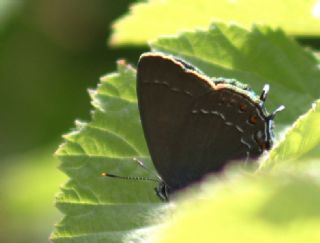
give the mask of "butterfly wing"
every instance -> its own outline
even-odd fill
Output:
[[[229,89],[218,90],[215,84],[205,76],[196,71],[190,66],[176,59],[156,53],[148,53],[141,57],[138,65],[137,82],[137,90],[139,107],[142,124],[147,143],[154,165],[162,178],[172,191],[182,188],[191,183],[200,179],[207,173],[221,170],[227,161],[256,156],[262,152],[252,136],[257,130],[265,129],[265,123],[259,118],[255,131],[245,121],[247,115],[239,114],[238,106],[226,106],[226,100],[233,100],[235,104],[244,97]],[[246,103],[247,112],[255,112],[256,108],[247,99],[240,101]],[[240,121],[245,124],[242,128],[237,125]],[[246,135],[248,129],[253,131]]]

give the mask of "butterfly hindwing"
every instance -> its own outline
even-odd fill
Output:
[[[215,83],[190,66],[172,57],[157,53],[148,53],[141,56],[138,66],[137,81],[137,91],[140,114],[144,133],[152,160],[159,174],[172,192],[200,179],[207,173],[221,170],[227,161],[255,157],[263,152],[256,141],[255,136],[260,130],[263,135],[268,128],[263,112],[259,112],[261,108],[248,97],[232,89],[218,89]],[[254,125],[247,121],[254,116]],[[245,112],[238,106],[246,107]]]

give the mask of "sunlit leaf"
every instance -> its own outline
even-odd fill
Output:
[[[57,198],[57,206],[65,215],[64,219],[56,226],[56,230],[51,237],[56,242],[122,242],[133,229],[145,227],[149,224],[147,215],[157,206],[159,201],[153,190],[155,182],[126,180],[102,177],[101,173],[106,172],[123,176],[140,176],[144,177],[151,176],[134,162],[133,157],[142,159],[147,165],[152,168],[148,159],[148,154],[141,129],[140,121],[137,108],[135,88],[135,70],[120,61],[117,72],[103,77],[97,90],[91,91],[92,103],[95,109],[92,116],[92,121],[85,123],[77,122],[77,128],[72,132],[64,136],[66,142],[55,152],[62,161],[61,168],[70,178],[67,184],[63,186],[62,191]]]
[[[153,177],[150,173],[133,161],[134,157],[140,158],[153,170],[143,136],[137,107],[135,85],[135,69],[121,61],[116,72],[104,77],[96,90],[90,92],[94,109],[91,122],[77,122],[75,130],[64,136],[65,142],[56,152],[62,162],[61,168],[70,178],[57,198],[57,206],[65,215],[64,219],[58,224],[51,238],[56,242],[130,242],[130,237],[144,237],[154,230],[151,226],[156,225],[158,216],[162,214],[162,205],[153,190],[156,183],[145,181],[124,180],[99,176],[103,171],[123,176],[134,176]],[[316,58],[308,52],[304,50],[280,31],[274,31],[268,28],[255,28],[250,32],[237,26],[213,25],[208,31],[187,32],[174,37],[162,38],[152,43],[152,49],[181,57],[193,64],[210,76],[232,78],[250,84],[258,93],[264,83],[270,83],[272,89],[266,105],[272,109],[281,104],[287,105],[287,111],[278,116],[276,121],[288,125],[309,108],[311,103],[319,97],[320,89],[319,84],[320,72]],[[276,178],[274,183],[265,188],[266,182],[258,182],[257,189],[253,188],[253,197],[261,192],[261,197],[266,198],[280,187]],[[228,205],[232,204],[233,197],[222,198],[221,203],[229,200]],[[252,204],[252,210],[256,210],[263,201]],[[226,208],[220,211],[222,216],[231,208]],[[243,228],[247,229],[249,221],[244,220]],[[299,186],[299,182],[293,181],[294,187]],[[237,189],[242,190],[241,183]],[[248,199],[241,203],[246,204]],[[292,198],[291,193],[288,198]]]
[[[111,40],[112,44],[120,45],[129,43],[132,44],[143,44],[162,35],[174,34],[180,31],[197,28],[206,28],[214,21],[234,22],[249,28],[253,24],[264,24],[273,27],[282,27],[287,33],[297,35],[320,35],[320,4],[319,0],[285,0],[281,1],[273,0],[266,1],[262,0],[199,0],[195,1],[189,0],[150,0],[144,3],[139,3],[132,6],[130,13],[116,22],[114,26],[114,33]]]
[[[287,132],[283,139],[274,150],[272,150],[267,159],[263,164],[261,168],[271,168],[275,166],[288,166],[294,163],[303,163],[312,158],[320,158],[320,100],[319,100],[313,104],[311,109],[304,115],[299,118],[295,123]]]
[[[191,243],[195,242],[208,243],[214,242],[225,243],[233,242],[242,243],[252,242],[267,243],[271,242],[278,243],[320,242],[320,235],[319,231],[320,223],[320,184],[311,177],[291,175],[285,172],[275,175],[266,174],[251,176],[230,176],[218,182],[204,185],[201,193],[192,197],[185,197],[177,204],[175,213],[168,216],[163,227],[154,234],[151,242],[164,243],[174,243],[178,242]]]

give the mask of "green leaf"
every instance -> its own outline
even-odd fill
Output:
[[[271,89],[266,104],[272,111],[281,104],[285,105],[288,108],[276,118],[277,123],[290,124],[294,121],[310,107],[310,104],[320,96],[320,70],[316,59],[313,54],[303,49],[294,41],[286,36],[282,31],[278,30],[274,31],[269,28],[255,27],[250,32],[237,26],[229,26],[222,24],[211,25],[211,28],[207,31],[201,31],[187,32],[174,37],[161,38],[150,44],[154,50],[170,53],[183,58],[197,67],[208,75],[217,77],[234,78],[242,82],[247,83],[257,92],[259,93],[265,83],[270,83]]]
[[[101,177],[100,173],[105,172],[123,176],[135,176],[152,177],[149,172],[143,169],[133,161],[134,157],[143,160],[148,167],[154,170],[150,159],[141,128],[136,99],[135,82],[135,70],[123,62],[119,62],[117,72],[104,77],[96,90],[90,92],[94,111],[90,122],[77,122],[75,130],[64,136],[65,142],[57,151],[57,155],[62,161],[61,168],[70,178],[57,197],[57,206],[65,215],[64,219],[58,224],[51,238],[56,242],[115,242],[132,241],[132,237],[141,237],[151,232],[152,220],[162,213],[160,201],[154,192],[155,183]],[[300,47],[280,31],[273,31],[267,28],[255,28],[250,32],[235,26],[215,25],[207,31],[187,32],[175,37],[160,39],[152,44],[152,49],[177,55],[192,63],[210,76],[221,76],[227,78],[236,78],[240,81],[247,82],[257,91],[267,82],[271,84],[272,90],[267,101],[268,106],[274,108],[280,104],[287,104],[287,111],[282,113],[277,121],[287,124],[293,121],[309,107],[311,102],[319,97],[320,89],[318,83],[320,79],[320,72],[317,61],[314,56]]]
[[[270,153],[267,159],[263,162],[262,167],[263,169],[276,167],[281,166],[291,166],[295,164],[299,164],[304,163],[309,160],[313,158],[319,159],[320,157],[320,100],[318,100],[307,113],[299,118],[295,123],[287,132],[285,136],[281,142]]]
[[[174,243],[178,242],[191,243],[196,242],[207,243],[212,242],[227,243],[231,242],[244,243],[250,242],[269,243],[281,243],[320,242],[320,235],[319,231],[320,223],[320,187],[319,180],[306,176],[298,176],[282,172],[278,174],[260,174],[252,176],[244,175],[230,175],[225,179],[215,183],[210,182],[203,185],[201,193],[185,198],[177,203],[175,213],[164,219],[165,223],[151,238],[150,242],[165,243]]]
[[[261,24],[268,25],[272,27],[282,27],[287,33],[295,35],[320,35],[320,2],[313,0],[282,0],[284,1],[272,0],[267,1],[261,0],[200,0],[196,1],[188,0],[169,0],[165,1],[161,0],[151,0],[144,3],[138,3],[132,6],[129,14],[116,22],[113,27],[114,32],[110,42],[115,45],[132,44],[143,44],[162,35],[176,34],[176,32],[198,28],[207,28],[213,21],[234,22],[248,28],[253,24]]]
[[[51,237],[55,242],[122,242],[133,229],[144,228],[149,224],[148,217],[149,213],[155,209],[159,200],[154,192],[155,182],[114,179],[100,176],[103,171],[124,176],[134,176],[151,177],[148,172],[142,169],[132,158],[136,157],[144,161],[147,166],[152,168],[142,133],[137,107],[135,88],[135,70],[122,62],[118,63],[118,72],[105,76],[101,81],[97,90],[90,92],[94,109],[91,122],[85,123],[77,122],[76,130],[64,136],[65,142],[56,153],[62,162],[61,168],[70,178],[67,184],[63,186],[56,200],[57,208],[66,215],[57,226]]]

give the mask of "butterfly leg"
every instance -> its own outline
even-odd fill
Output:
[[[166,184],[162,181],[161,181],[155,189],[156,194],[161,200],[166,202],[169,201],[168,193],[168,189]]]
[[[162,181],[162,178],[149,168],[144,164],[144,162],[136,158],[133,158],[134,161],[142,168],[151,174],[159,179],[159,181]]]

